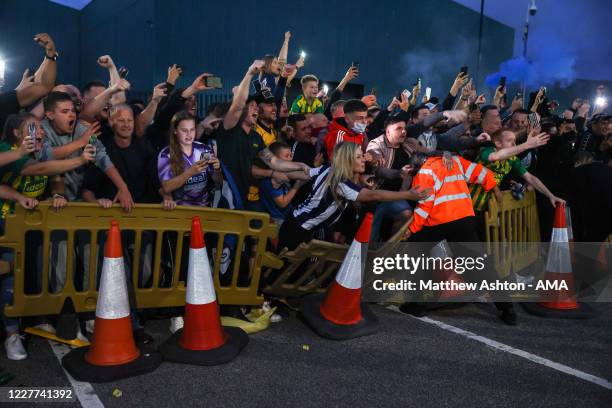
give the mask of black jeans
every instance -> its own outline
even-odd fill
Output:
[[[306,230],[299,225],[293,215],[289,214],[281,226],[279,233],[279,240],[277,248],[279,252],[285,247],[292,251],[301,243],[306,243],[313,239],[314,230]]]
[[[416,242],[427,242],[436,243],[446,239],[453,249],[458,248],[451,245],[455,242],[481,242],[480,235],[477,230],[480,225],[479,220],[475,216],[471,216],[435,226],[429,227],[425,227],[414,235],[413,240]],[[502,310],[513,309],[512,302],[494,302],[497,309]],[[461,254],[455,252],[455,256],[460,256],[477,257],[482,254],[469,253],[465,253],[470,251],[463,248]],[[484,270],[492,270],[491,266],[487,266]]]

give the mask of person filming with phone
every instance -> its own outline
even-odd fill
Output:
[[[169,202],[169,196],[180,205],[189,205],[206,207],[211,205],[214,187],[221,185],[222,177],[220,161],[214,154],[213,149],[208,145],[195,141],[196,129],[196,119],[188,112],[183,111],[178,113],[172,118],[169,142],[169,146],[160,151],[157,162],[158,174],[164,196],[165,208],[170,209],[174,208]]]

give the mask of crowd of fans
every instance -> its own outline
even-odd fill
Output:
[[[351,63],[336,89],[326,90],[315,75],[302,73],[300,94],[294,101],[286,101],[286,89],[306,67],[303,55],[292,65],[287,60],[290,36],[287,32],[278,56],[268,55],[246,67],[242,81],[232,89],[233,100],[209,106],[205,118],[197,118],[198,93],[212,90],[211,74],[202,73],[190,84],[181,84],[182,67],[176,64],[169,68],[166,82],[155,86],[148,101],[129,100],[130,82],[108,54],[96,61],[109,72],[109,82],[90,81],[81,89],[72,84],[56,84],[57,66],[62,60],[50,35],[38,33],[33,39],[44,49],[44,60],[35,73],[25,72],[18,88],[0,93],[0,200],[2,220],[18,206],[33,210],[41,200],[49,200],[57,211],[75,201],[91,202],[108,209],[116,202],[127,212],[144,203],[157,203],[170,212],[177,206],[223,207],[269,213],[280,232],[275,250],[292,249],[315,238],[341,243],[350,241],[365,211],[375,212],[372,239],[384,241],[410,222],[406,239],[462,241],[483,240],[478,221],[492,196],[501,202],[503,190],[511,190],[519,200],[525,188],[537,190],[543,242],[550,237],[554,206],[569,201],[573,211],[575,239],[582,241],[604,241],[610,232],[612,183],[612,117],[606,112],[605,89],[599,89],[596,107],[587,99],[577,98],[568,109],[559,112],[543,87],[530,94],[526,105],[521,94],[510,97],[501,83],[489,104],[463,69],[459,72],[444,98],[424,94],[420,81],[387,102],[369,94],[359,99],[343,99],[345,86],[359,77],[359,64]],[[7,356],[12,359],[26,358],[17,320],[5,318]],[[498,304],[503,321],[512,325],[517,320],[511,304]],[[56,286],[61,288],[66,259],[53,261]],[[1,287],[4,304],[11,302],[13,280],[4,276]],[[10,251],[2,250],[2,259],[13,260]],[[173,320],[173,331],[182,325],[179,319]]]

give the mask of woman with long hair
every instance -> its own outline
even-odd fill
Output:
[[[160,152],[158,158],[158,174],[166,202],[171,197],[178,205],[210,206],[214,188],[222,183],[222,176],[220,163],[213,150],[210,146],[195,140],[196,134],[196,118],[188,112],[184,111],[176,113],[171,121],[169,145]]]
[[[189,112],[183,111],[175,114],[171,121],[169,140],[169,145],[160,151],[158,158],[158,174],[164,198],[164,208],[171,211],[176,204],[190,206],[211,207],[214,189],[222,184],[223,179],[220,162],[209,145],[196,141],[196,118]],[[170,319],[170,329],[172,333],[183,327],[183,318],[179,316]],[[174,254],[176,246],[175,240],[168,236],[169,248],[169,253]],[[174,268],[172,266],[164,276],[168,281]],[[188,245],[184,245],[183,258],[186,259]],[[172,259],[172,255],[167,255],[164,259]],[[181,275],[186,272],[182,268]],[[187,262],[182,262],[183,267]]]
[[[291,250],[295,249],[300,243],[310,241],[313,237],[314,231],[320,228],[328,227],[337,221],[350,203],[407,200],[418,201],[427,198],[431,193],[430,189],[424,190],[417,187],[408,191],[371,190],[358,184],[360,177],[365,171],[365,158],[359,145],[349,142],[342,142],[335,146],[333,154],[333,166],[326,165],[311,169],[310,175],[314,178],[312,190],[306,199],[294,210],[290,213],[280,229],[278,249],[287,248]]]

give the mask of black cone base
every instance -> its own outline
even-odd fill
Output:
[[[73,303],[71,298],[67,298],[64,302],[61,312],[56,321],[56,336],[61,339],[68,340],[72,340],[77,337],[78,327],[78,322],[77,317]]]
[[[170,338],[159,347],[159,350],[163,355],[165,361],[185,364],[209,366],[227,363],[233,360],[249,342],[249,337],[245,331],[236,327],[225,327],[224,325],[223,329],[228,336],[227,342],[219,348],[208,350],[188,350],[183,348],[178,344],[183,332],[182,328],[173,334]]]
[[[378,319],[374,313],[369,308],[366,303],[361,303],[362,320],[353,325],[339,325],[329,321],[322,316],[319,309],[326,296],[317,294],[304,297],[301,302],[300,307],[300,312],[302,317],[306,322],[316,333],[322,337],[334,340],[345,340],[368,335],[373,334],[378,330]]]
[[[98,383],[103,383],[144,374],[154,371],[162,362],[162,355],[158,352],[149,348],[140,348],[141,354],[136,360],[126,364],[114,366],[101,366],[93,365],[87,362],[84,357],[89,348],[88,346],[70,351],[67,355],[62,358],[62,365],[71,376],[79,381]]]
[[[537,303],[521,303],[522,307],[529,313],[536,316],[548,318],[571,319],[587,319],[595,316],[595,312],[589,304],[585,303],[578,303],[579,309],[568,310],[552,309],[544,307]]]

